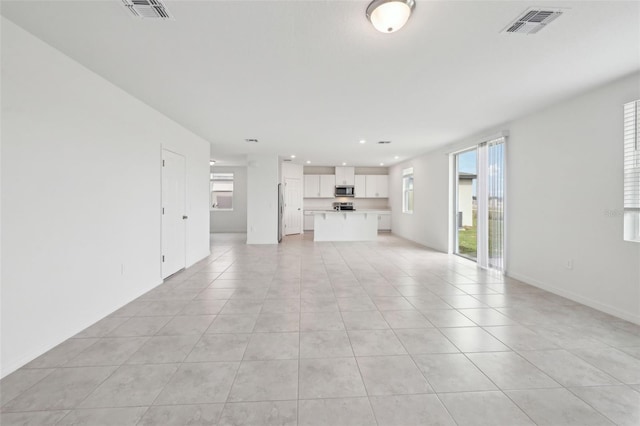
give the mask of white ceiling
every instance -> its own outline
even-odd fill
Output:
[[[417,1],[416,8],[406,27],[394,34],[377,33],[365,18],[366,1],[165,1],[175,21],[138,20],[130,16],[119,0],[87,1],[2,1],[2,15],[212,143],[212,157],[222,165],[241,161],[246,153],[276,153],[285,157],[295,153],[297,163],[309,160],[314,164],[389,165],[526,114],[584,90],[640,69],[640,1]],[[530,6],[567,7],[566,13],[536,35],[506,34],[500,31]],[[244,138],[259,138],[259,144],[247,144]],[[392,140],[389,146],[376,145],[377,140]]]

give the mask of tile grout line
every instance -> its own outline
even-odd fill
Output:
[[[182,362],[178,363],[176,369],[170,376],[153,400],[142,415],[136,424],[140,424],[145,416],[154,405],[159,397],[164,391],[167,386],[171,382],[178,372],[186,359],[190,356],[194,349],[197,345],[202,339],[206,332],[206,328],[191,348],[188,354],[184,357]],[[221,311],[225,304],[226,306],[226,301],[220,309]],[[216,279],[215,277],[210,284],[214,282]],[[177,315],[177,314],[172,317],[173,320]],[[215,321],[215,317],[212,322],[209,326]],[[198,295],[201,293],[199,291]],[[168,321],[171,322],[171,320]]]
[[[338,311],[343,324],[345,327],[345,333],[349,342],[350,348],[357,366],[361,381],[365,390],[366,398],[375,422],[379,425],[378,419],[373,408],[373,405],[370,399],[368,390],[359,364],[353,346],[349,332],[344,321],[343,312],[340,307],[338,303]]]

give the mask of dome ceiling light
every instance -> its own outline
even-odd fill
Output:
[[[377,30],[384,33],[391,33],[397,31],[405,25],[415,7],[415,0],[375,0],[369,4],[366,10],[366,16]]]

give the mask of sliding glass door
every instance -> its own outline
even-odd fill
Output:
[[[488,251],[487,266],[501,271],[505,270],[504,259],[505,219],[505,181],[504,158],[504,138],[487,142],[487,167],[486,171],[487,201],[487,247]]]
[[[455,154],[455,201],[454,210],[456,214],[454,235],[456,236],[455,253],[478,262],[479,266],[504,271],[505,267],[504,256],[505,228],[505,144],[504,137],[483,143],[464,151]]]
[[[477,148],[472,149],[456,155],[456,231],[457,238],[456,249],[455,253],[476,261],[477,255]]]

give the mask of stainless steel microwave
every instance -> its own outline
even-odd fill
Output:
[[[350,186],[336,186],[335,189],[335,196],[338,197],[354,197],[354,186],[348,185]]]

